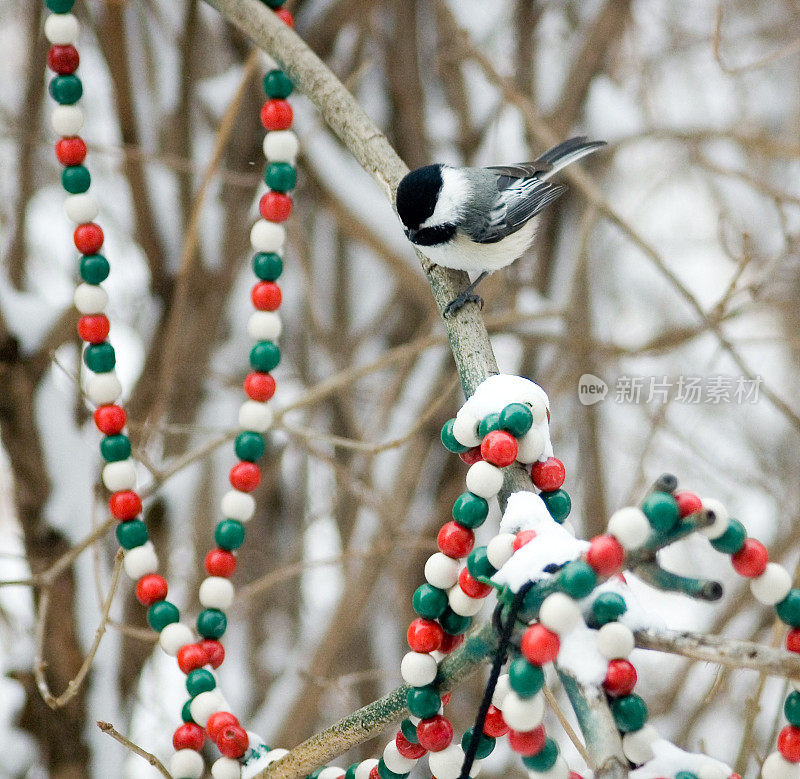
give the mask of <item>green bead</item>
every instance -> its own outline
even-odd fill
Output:
[[[285,99],[293,92],[293,83],[285,73],[277,68],[268,72],[265,76],[263,82],[264,91],[269,98]]]
[[[554,740],[548,737],[541,751],[535,755],[524,757],[522,759],[523,764],[532,771],[544,772],[550,770],[555,764],[559,754],[558,746]]]
[[[197,628],[198,632],[203,638],[218,639],[224,634],[227,627],[227,620],[225,614],[221,611],[217,609],[205,609],[197,616]]]
[[[109,274],[110,268],[108,261],[104,256],[98,254],[82,256],[80,263],[80,274],[83,281],[90,284],[99,284],[107,278]]]
[[[189,698],[184,704],[181,711],[181,716],[183,721],[189,723],[195,723],[191,715],[190,706],[192,701]]]
[[[728,527],[723,535],[710,541],[713,548],[720,552],[732,555],[739,551],[743,547],[747,534],[745,529],[741,522],[735,519],[730,519]]]
[[[666,533],[673,529],[679,520],[679,511],[677,503],[673,497],[667,493],[663,492],[653,492],[645,498],[641,508],[652,526],[657,532]]]
[[[61,14],[69,13],[73,8],[75,0],[46,0],[46,6],[52,13]]]
[[[267,281],[274,281],[278,279],[283,271],[283,262],[281,257],[275,253],[262,253],[254,254],[253,261],[253,268],[254,272],[259,279]]]
[[[106,436],[101,440],[100,449],[102,457],[108,462],[112,462],[121,461],[129,458],[131,454],[131,448],[130,441],[126,435],[120,434]]]
[[[357,767],[361,764],[357,762],[351,765],[346,771],[344,775],[343,779],[355,779]]]
[[[412,605],[417,614],[424,618],[434,620],[440,617],[448,606],[448,596],[445,590],[440,589],[426,583],[417,588],[412,599]]]
[[[500,412],[499,421],[501,428],[518,438],[526,434],[532,426],[533,422],[533,416],[529,407],[522,403],[512,403],[507,406]]]
[[[103,373],[113,371],[116,361],[114,348],[111,344],[107,342],[89,345],[85,350],[83,356],[86,366],[92,371],[96,373]]]
[[[800,627],[800,589],[792,588],[786,598],[775,606],[776,612],[781,621],[793,628]]]
[[[796,727],[800,727],[800,692],[794,691],[788,695],[784,704],[784,713],[790,724]]]
[[[295,169],[291,164],[284,162],[273,162],[267,166],[264,178],[267,185],[272,191],[285,192],[294,188],[296,184],[296,173]]]
[[[262,0],[266,5],[274,10],[280,8],[284,4],[286,0]]]
[[[411,714],[422,719],[429,718],[437,714],[441,703],[441,698],[437,689],[431,685],[427,685],[422,687],[413,687],[408,690],[407,695],[407,704]]]
[[[205,669],[200,668],[191,671],[186,678],[186,688],[189,694],[193,697],[201,693],[213,690],[216,686],[216,682],[212,673]]]
[[[69,194],[77,194],[86,192],[90,188],[91,177],[87,168],[82,165],[77,165],[65,167],[62,172],[62,186]]]
[[[178,608],[169,601],[163,600],[152,604],[147,611],[147,620],[152,629],[159,632],[169,624],[179,621],[180,616]]]
[[[260,341],[252,347],[250,354],[250,365],[254,370],[262,372],[270,372],[279,364],[281,357],[280,349],[277,345],[269,341]]]
[[[556,522],[561,523],[569,516],[571,509],[571,500],[569,495],[564,489],[560,489],[553,491],[540,493],[540,496],[547,508],[549,513]]]
[[[464,492],[458,497],[454,503],[452,511],[452,515],[456,522],[466,528],[476,528],[483,524],[488,515],[489,505],[487,501],[483,498],[470,492]]]
[[[478,435],[482,438],[490,432],[501,429],[500,422],[500,413],[491,413],[480,422],[478,428]]]
[[[318,778],[322,771],[324,767],[321,767],[313,772],[307,776],[307,779],[318,779]]]
[[[245,529],[242,523],[236,520],[230,519],[225,519],[216,526],[215,533],[215,541],[220,548],[230,551],[237,549],[243,544],[245,536]]]
[[[675,774],[675,779],[698,779],[697,775],[691,772],[687,771],[680,771]]]
[[[404,719],[401,723],[401,730],[404,736],[409,743],[416,744],[418,743],[417,728],[410,719]]]
[[[442,443],[447,450],[453,453],[462,453],[468,451],[469,447],[464,446],[458,442],[453,433],[453,427],[455,422],[455,418],[450,418],[442,427],[440,435]]]
[[[439,619],[440,623],[446,632],[451,635],[459,635],[464,633],[468,630],[472,623],[472,617],[459,615],[454,612],[448,607]]]
[[[378,764],[378,772],[380,779],[403,779],[409,775],[408,773],[397,773],[392,771],[387,767],[383,758],[381,757]]]
[[[241,460],[252,462],[259,460],[264,455],[265,447],[263,436],[257,432],[247,431],[243,431],[236,436],[234,447],[236,456]]]
[[[481,734],[478,744],[477,750],[475,754],[476,759],[483,759],[489,755],[494,750],[496,739],[493,737]],[[464,734],[461,741],[462,748],[465,753],[468,749],[472,740],[474,728],[469,728]]]
[[[559,577],[559,585],[564,592],[574,599],[579,600],[589,595],[594,589],[597,583],[597,578],[593,569],[586,563],[582,561],[573,561],[565,565],[561,570]]]
[[[474,549],[467,558],[467,566],[469,574],[476,579],[482,576],[487,578],[492,576],[496,573],[497,569],[492,566],[488,559],[487,548],[483,546]]]
[[[527,699],[532,697],[540,691],[544,683],[544,673],[541,667],[530,663],[523,657],[519,657],[512,662],[509,667],[509,682],[511,687],[517,694],[520,698]]]
[[[625,601],[623,597],[617,593],[606,592],[601,594],[597,597],[592,605],[592,615],[598,627],[617,620],[627,609]]]
[[[141,546],[146,543],[149,537],[146,525],[142,520],[134,519],[135,520],[126,521],[119,523],[116,528],[116,535],[118,542],[123,549],[130,549]]]
[[[49,87],[49,92],[53,99],[60,104],[70,105],[75,103],[82,97],[82,84],[79,78],[73,75],[55,76],[50,82]]]
[[[624,733],[635,731],[640,729],[645,723],[647,719],[647,706],[643,699],[635,693],[624,697],[617,698],[611,701],[612,713],[618,729]]]

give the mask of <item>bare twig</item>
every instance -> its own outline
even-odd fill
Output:
[[[145,759],[149,764],[155,768],[167,779],[173,779],[172,775],[158,758],[131,741],[115,729],[112,724],[104,721],[97,721],[97,725],[100,730],[110,736],[135,754]]]

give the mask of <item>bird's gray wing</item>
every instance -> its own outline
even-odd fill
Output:
[[[514,164],[488,167],[484,170],[492,171],[509,179],[515,179],[533,177],[539,173],[546,172],[552,169],[552,165],[548,160],[540,159],[534,161]]]

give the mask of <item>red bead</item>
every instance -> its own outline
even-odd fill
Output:
[[[244,390],[248,397],[259,402],[265,402],[273,397],[276,387],[275,379],[268,373],[252,372],[246,376],[244,383]]]
[[[769,558],[766,548],[757,539],[746,538],[744,544],[740,550],[731,556],[731,561],[736,572],[745,577],[752,578],[760,576],[766,569]]]
[[[141,499],[137,493],[131,490],[127,490],[114,493],[110,496],[109,503],[110,510],[113,516],[122,521],[134,519],[142,510],[142,503]]]
[[[47,58],[48,67],[53,71],[61,75],[72,74],[77,68],[79,64],[79,54],[75,47],[71,45],[52,45],[48,51]]]
[[[483,459],[480,446],[477,446],[459,454],[459,458],[466,464],[470,466]]]
[[[586,555],[586,561],[598,575],[608,577],[620,571],[625,558],[625,553],[624,549],[617,539],[609,535],[602,535],[592,539]]]
[[[224,711],[217,711],[208,718],[206,725],[206,729],[211,739],[215,741],[223,729],[226,727],[238,726],[240,724],[238,720],[232,713]]]
[[[76,248],[83,254],[94,254],[99,252],[103,244],[104,235],[101,227],[94,223],[85,223],[77,226],[74,232],[73,238]]]
[[[287,9],[281,8],[275,11],[276,15],[287,25],[291,28],[294,28],[294,20],[292,15]]]
[[[399,753],[405,758],[415,760],[421,758],[427,751],[425,747],[420,744],[413,744],[407,740],[401,731],[398,731],[396,735],[395,742]]]
[[[445,633],[439,651],[445,654],[449,654],[461,645],[464,641],[466,637],[465,634],[456,635],[452,635]]]
[[[187,644],[179,649],[177,655],[177,661],[180,669],[183,673],[188,675],[191,671],[203,667],[207,662],[207,657],[205,652],[202,647],[197,644]]]
[[[430,718],[421,720],[417,726],[417,737],[421,746],[427,750],[433,752],[438,752],[443,750],[449,746],[452,741],[454,733],[452,725],[448,719],[441,715],[436,715]]]
[[[679,512],[679,516],[683,518],[699,511],[702,509],[702,500],[695,494],[688,491],[675,492],[673,496],[678,506]]]
[[[122,407],[112,404],[99,406],[94,413],[94,421],[97,428],[106,435],[114,435],[121,432],[126,423],[126,412]]]
[[[482,458],[487,461],[499,467],[506,467],[516,460],[518,449],[518,445],[516,439],[510,434],[504,431],[497,430],[488,433],[483,439],[480,447]]]
[[[58,160],[62,165],[68,166],[72,166],[81,164],[85,158],[87,153],[87,147],[83,139],[77,136],[61,138],[55,145],[55,153]]]
[[[251,292],[251,299],[254,306],[257,310],[275,311],[280,307],[282,299],[282,295],[280,287],[273,282],[261,281],[254,286]]]
[[[531,471],[531,476],[535,486],[539,489],[547,492],[557,490],[563,485],[565,478],[565,468],[562,462],[558,458],[550,457],[543,461],[539,461],[533,464]]]
[[[612,697],[622,697],[628,695],[634,688],[637,681],[637,673],[635,668],[627,659],[614,659],[609,662],[606,675],[603,686],[608,695]]]
[[[291,127],[293,119],[293,112],[291,106],[287,101],[280,99],[272,99],[265,102],[261,110],[261,122],[265,129],[269,131],[274,130],[285,130]]]
[[[259,468],[255,463],[247,462],[240,462],[232,467],[230,471],[229,478],[231,484],[235,489],[246,492],[251,492],[257,488],[261,479],[261,473]]]
[[[161,575],[152,573],[142,576],[138,581],[136,585],[136,596],[141,604],[148,607],[153,604],[166,598],[168,590],[168,585],[166,580]]]
[[[288,194],[271,191],[264,194],[261,198],[259,204],[259,209],[262,217],[268,221],[277,222],[283,222],[290,216],[293,204],[292,198]]]
[[[516,535],[512,544],[512,548],[515,552],[528,543],[536,537],[536,531],[531,529],[519,531]]]
[[[368,778],[369,779],[380,779],[380,775],[377,764],[370,771]]]
[[[460,525],[453,521],[450,521],[443,525],[437,536],[438,547],[443,554],[455,559],[459,559],[467,556],[472,550],[475,538],[473,531]]]
[[[205,568],[209,575],[228,578],[233,575],[237,563],[235,555],[230,551],[218,548],[209,551],[205,558]]]
[[[574,771],[570,771],[569,774],[569,778],[567,779],[585,779],[580,774]]]
[[[444,707],[448,705],[452,697],[452,692],[446,692],[442,694],[441,695],[442,706]]]
[[[786,649],[791,652],[800,653],[800,628],[793,628],[795,629],[790,629],[786,637]]]
[[[463,592],[471,598],[485,598],[493,588],[489,585],[478,581],[471,576],[467,567],[464,567],[459,574],[459,584]]]
[[[726,778],[728,779],[742,779],[742,778],[739,774],[735,773],[733,773]]]
[[[205,733],[202,727],[194,723],[184,723],[173,733],[173,746],[175,750],[186,749],[190,749],[196,751],[200,751],[203,747],[205,739]]]
[[[800,762],[800,728],[790,725],[786,725],[780,732],[777,743],[779,751],[787,761],[795,763]]]
[[[523,756],[531,756],[539,753],[543,749],[546,738],[545,728],[540,725],[532,730],[523,732],[521,731],[510,730],[508,735],[509,743],[513,751]]]
[[[110,331],[110,323],[107,317],[103,314],[81,316],[78,322],[78,333],[81,339],[87,342],[94,344],[101,343],[106,340]]]
[[[509,728],[502,716],[502,711],[493,705],[490,705],[484,723],[484,733],[488,736],[498,738],[509,732]]]
[[[225,652],[223,645],[218,641],[214,639],[204,639],[197,643],[205,653],[207,658],[207,664],[211,665],[215,670],[224,662]]]
[[[522,654],[532,663],[538,665],[543,665],[556,659],[560,648],[560,641],[558,635],[540,624],[535,624],[527,629],[522,638],[521,647]]]
[[[247,751],[249,744],[249,739],[246,731],[239,725],[231,725],[222,729],[215,741],[221,753],[226,757],[235,759],[240,757]]]
[[[422,618],[418,618],[411,622],[407,631],[407,638],[410,648],[416,652],[427,653],[437,650],[441,645],[444,632],[440,624],[434,621]]]

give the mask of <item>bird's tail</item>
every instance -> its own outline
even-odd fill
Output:
[[[541,155],[535,162],[550,164],[552,168],[542,173],[537,174],[540,179],[546,180],[566,166],[592,153],[607,144],[603,141],[587,141],[586,136],[579,136],[562,142]]]

